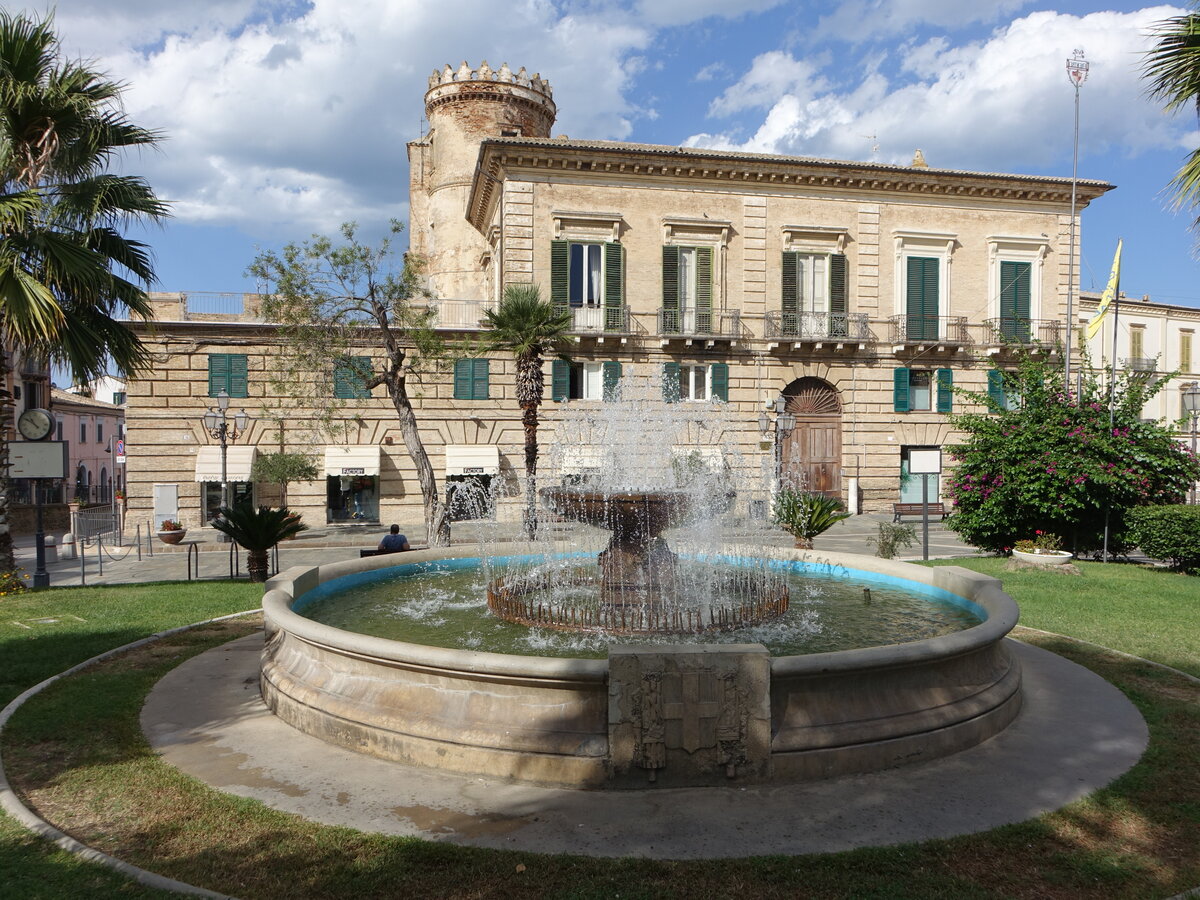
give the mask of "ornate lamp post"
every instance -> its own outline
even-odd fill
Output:
[[[1190,417],[1191,435],[1191,450],[1194,457],[1197,450],[1197,429],[1200,422],[1200,383],[1193,382],[1189,388],[1181,392],[1183,409],[1186,415]],[[1191,501],[1194,505],[1197,501],[1197,493],[1195,484],[1193,484]]]
[[[1067,299],[1066,345],[1064,349],[1064,381],[1066,392],[1070,393],[1071,373],[1071,361],[1074,337],[1073,302],[1075,291],[1076,223],[1077,211],[1077,183],[1079,136],[1079,114],[1080,88],[1087,78],[1090,67],[1081,49],[1076,49],[1066,63],[1066,71],[1074,89],[1074,129],[1069,260]]]
[[[221,507],[230,506],[229,488],[227,474],[227,451],[229,443],[236,442],[237,438],[248,429],[251,419],[243,409],[234,415],[231,424],[227,416],[230,398],[223,388],[217,395],[217,406],[209,408],[202,418],[203,425],[213,438],[219,441],[221,452]]]

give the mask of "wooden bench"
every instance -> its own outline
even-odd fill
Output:
[[[921,516],[927,511],[930,516],[935,515],[944,520],[947,514],[944,504],[940,502],[926,504],[918,503],[893,503],[894,514],[893,522],[899,522],[903,516]]]

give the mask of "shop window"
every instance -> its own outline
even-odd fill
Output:
[[[360,523],[379,523],[379,475],[336,475],[327,477],[327,522]]]
[[[203,513],[205,522],[209,522],[216,517],[222,504],[221,487],[220,482],[203,482]],[[236,506],[241,503],[246,502],[253,503],[253,484],[249,482],[228,482],[231,506]]]

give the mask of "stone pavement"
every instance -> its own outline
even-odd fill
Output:
[[[107,541],[88,546],[74,559],[64,559],[46,564],[51,586],[70,586],[152,582],[193,578],[201,580],[229,579],[232,570],[241,578],[246,578],[244,551],[237,560],[231,558],[230,544],[217,542],[219,535],[212,528],[190,529],[185,543],[174,547],[143,537],[139,547],[130,534],[121,547]],[[375,547],[387,530],[387,526],[318,526],[279,546],[278,570],[301,564],[323,564],[357,558],[360,549]],[[866,514],[843,520],[814,541],[816,551],[874,554],[876,549],[865,541],[877,534],[879,523],[892,520],[888,514]],[[451,541],[456,545],[479,544],[481,553],[502,547],[520,545],[519,522],[470,521],[453,524]],[[782,530],[764,523],[749,523],[731,530],[731,540],[762,546],[792,546],[792,538]],[[976,552],[938,522],[930,521],[930,558],[969,556]],[[35,569],[34,539],[30,534],[15,538],[18,562],[31,577]],[[919,542],[898,558],[921,559],[921,521],[911,520]],[[401,526],[414,547],[424,544],[424,528]],[[580,525],[552,525],[556,539],[567,539]]]

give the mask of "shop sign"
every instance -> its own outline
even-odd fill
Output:
[[[343,467],[340,473],[344,476],[358,475],[360,476],[365,474],[365,467]]]
[[[462,471],[464,475],[465,474],[484,474],[484,467],[480,466],[478,467],[463,467]]]

